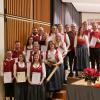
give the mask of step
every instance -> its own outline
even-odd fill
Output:
[[[67,90],[67,86],[68,85],[64,84],[63,83],[62,90]]]
[[[53,99],[54,98],[58,98],[64,100],[66,100],[66,90],[61,90],[58,92],[54,93]]]
[[[68,77],[67,81],[68,83],[69,84],[77,81],[81,79],[77,77]]]

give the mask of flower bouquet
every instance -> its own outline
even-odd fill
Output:
[[[84,70],[84,74],[83,75],[85,79],[85,81],[88,81],[92,83],[96,83],[94,82],[99,78],[100,74],[96,69],[90,68],[85,68]]]

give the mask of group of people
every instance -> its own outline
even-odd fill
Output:
[[[93,23],[91,29],[88,29],[88,27],[87,22],[83,22],[81,26],[77,32],[77,27],[75,24],[69,25],[65,25],[63,29],[62,24],[52,25],[50,33],[46,33],[42,27],[36,28],[35,26],[32,30],[32,34],[28,37],[27,44],[22,49],[20,46],[20,41],[15,41],[15,46],[13,50],[9,50],[6,52],[5,61],[4,59],[2,70],[4,77],[6,76],[5,73],[10,72],[11,76],[11,82],[4,82],[5,90],[5,95],[6,99],[14,97],[15,100],[46,100],[46,97],[52,97],[52,93],[61,90],[63,83],[67,83],[67,78],[68,76],[72,77],[73,75],[73,71],[75,71],[75,75],[78,76],[80,71],[81,72],[86,68],[91,66],[93,68],[97,68],[98,71],[100,71],[100,33],[98,29],[97,24]],[[25,74],[25,80],[21,82],[19,82],[19,72],[24,72]],[[53,75],[52,76],[46,84],[46,79],[51,75],[53,71],[54,71]],[[68,66],[70,68],[70,72],[68,75]],[[47,96],[47,92],[48,94],[50,96]],[[57,68],[55,71],[53,70]]]

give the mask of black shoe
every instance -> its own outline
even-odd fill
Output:
[[[71,73],[73,72],[69,73],[68,77],[73,77],[73,73]]]

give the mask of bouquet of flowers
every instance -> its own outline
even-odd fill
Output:
[[[96,69],[90,68],[85,68],[84,70],[84,74],[83,75],[85,79],[85,81],[89,81],[93,83],[95,83],[95,82],[98,78],[100,75],[100,74]]]

